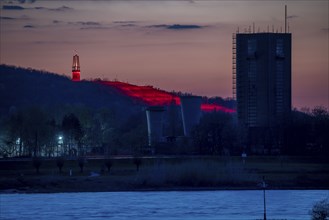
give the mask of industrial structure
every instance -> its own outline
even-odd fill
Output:
[[[180,96],[181,108],[182,117],[184,133],[185,136],[190,137],[192,128],[199,123],[201,116],[202,116],[201,111],[202,97],[198,96],[182,96],[181,98]]]
[[[72,81],[80,81],[80,66],[79,57],[76,53],[73,57],[72,72]]]
[[[164,107],[158,106],[151,106],[153,107],[148,107],[146,110],[147,121],[148,133],[148,144],[149,146],[153,146],[158,143],[162,141],[163,133],[163,112],[165,111]]]

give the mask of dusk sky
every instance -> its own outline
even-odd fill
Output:
[[[232,34],[238,29],[243,32],[255,23],[256,31],[267,31],[268,25],[270,30],[281,32],[284,27],[284,5],[288,5],[288,20],[292,37],[292,96],[293,108],[312,107],[321,105],[329,109],[328,78],[328,50],[329,4],[327,0],[319,1],[225,1],[218,0],[182,1],[157,1],[153,0],[143,1],[124,0],[110,1],[40,1],[1,1],[0,36],[0,63],[45,70],[71,76],[72,57],[76,50],[80,58],[82,79],[101,78],[111,80],[116,79],[138,85],[151,85],[169,91],[177,91],[190,92],[197,95],[232,97]]]

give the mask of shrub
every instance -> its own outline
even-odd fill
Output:
[[[138,157],[135,157],[133,160],[134,165],[135,163],[136,169],[138,172],[139,170],[139,169],[142,163],[142,159]]]
[[[107,167],[109,174],[111,169],[113,165],[113,164],[112,160],[109,159],[105,161],[105,166]]]
[[[57,157],[56,164],[59,170],[59,173],[62,173],[62,167],[63,169],[65,159],[63,157],[59,157],[58,159]]]
[[[42,159],[38,157],[34,157],[32,160],[33,166],[36,170],[36,173],[39,174],[39,170],[41,166],[42,162]]]
[[[313,220],[328,220],[329,218],[329,203],[328,199],[324,199],[326,200],[322,200],[314,204],[314,205],[312,209],[310,212],[312,219]]]
[[[81,157],[79,158],[78,159],[78,164],[80,168],[80,173],[84,173],[83,172],[84,167],[87,162],[85,158]]]

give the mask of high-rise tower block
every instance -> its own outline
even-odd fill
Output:
[[[79,57],[77,54],[73,56],[72,72],[72,81],[80,81],[80,68]]]
[[[291,110],[291,33],[241,33],[236,35],[236,88],[237,108],[238,118],[240,122],[248,127],[273,127],[280,126],[288,121]]]

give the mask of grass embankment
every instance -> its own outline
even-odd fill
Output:
[[[68,192],[91,191],[115,191],[138,190],[191,190],[214,189],[257,189],[264,175],[270,189],[291,189],[295,188],[310,189],[329,188],[329,164],[325,158],[297,157],[248,157],[243,164],[241,157],[199,157],[142,158],[139,169],[137,169],[135,158],[117,158],[111,159],[111,168],[109,172],[106,166],[106,160],[98,159],[88,159],[82,173],[77,160],[65,160],[62,172],[59,172],[56,159],[52,160],[42,160],[39,173],[36,173],[32,160],[0,160],[0,191],[5,192]]]

